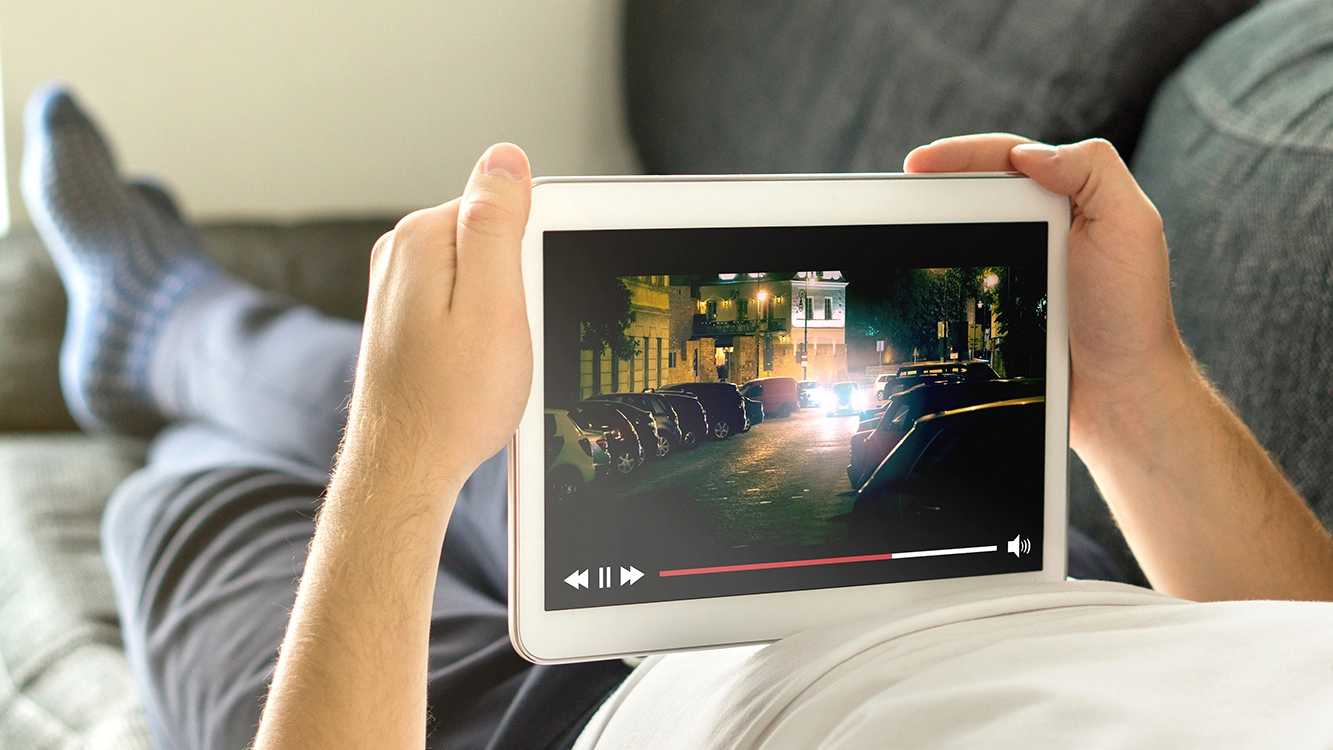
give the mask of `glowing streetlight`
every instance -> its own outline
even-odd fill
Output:
[[[994,290],[1000,281],[997,274],[992,272],[986,275],[983,279],[983,286],[989,291]]]

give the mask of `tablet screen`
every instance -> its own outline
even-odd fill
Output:
[[[1047,224],[1038,222],[998,223],[546,231],[543,236],[546,610],[553,610],[1041,570],[1045,435]]]

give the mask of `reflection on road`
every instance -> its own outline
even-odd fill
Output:
[[[842,541],[848,532],[845,524],[828,520],[851,509],[854,497],[846,475],[850,438],[857,426],[859,417],[825,417],[822,411],[805,409],[785,419],[768,419],[746,432],[720,442],[705,442],[697,450],[676,452],[662,462],[644,464],[629,477],[601,483],[607,499],[616,498],[630,505],[653,505],[658,517],[670,506],[673,515],[689,517],[699,543],[717,548],[729,548],[814,545]]]

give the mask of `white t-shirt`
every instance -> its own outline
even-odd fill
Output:
[[[886,615],[806,631],[772,645],[677,654],[647,659],[605,704],[579,738],[576,750],[664,749],[719,750],[903,747],[962,748],[992,747],[1333,748],[1333,604],[1284,602],[1190,603],[1131,586],[1096,582],[1065,582],[992,588],[926,600]]]

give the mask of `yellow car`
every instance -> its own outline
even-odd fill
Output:
[[[563,409],[545,409],[545,455],[548,498],[567,498],[579,494],[586,485],[594,481],[597,467],[594,458],[594,447],[586,434],[570,419],[568,411]]]

